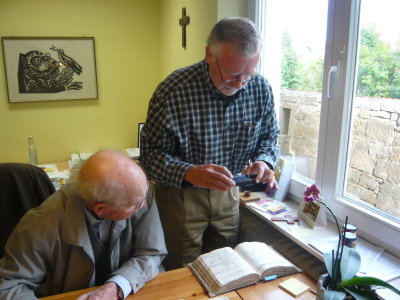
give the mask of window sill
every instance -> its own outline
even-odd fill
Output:
[[[271,219],[272,215],[269,214],[253,207],[251,203],[243,205],[250,211],[294,242],[318,259],[323,262],[323,255],[309,244],[312,242],[331,237],[337,237],[337,229],[334,223],[328,220],[327,226],[320,226],[316,225],[314,229],[313,229],[302,220],[298,223],[290,225],[283,221],[272,221]],[[297,216],[299,204],[292,200],[286,198],[285,203],[290,210],[287,214],[291,214],[293,216]],[[394,286],[400,290],[400,276],[398,278],[388,281]],[[260,198],[265,198],[265,193],[259,193]],[[385,295],[387,290],[382,290]]]
[[[329,237],[333,237],[337,236],[337,230],[332,222],[328,222],[328,225],[325,227],[320,227],[316,226],[315,229],[310,228],[303,220],[299,220],[301,222],[290,225],[283,221],[272,221],[271,219],[272,215],[257,209],[253,207],[251,203],[248,203],[244,206],[251,211],[293,241],[320,260],[323,261],[323,255],[310,246],[309,243],[316,240],[323,238]],[[293,216],[297,216],[297,213],[299,205],[295,201],[289,200],[285,200],[285,203],[291,211],[286,214],[290,214]]]

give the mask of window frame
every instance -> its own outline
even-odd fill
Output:
[[[358,226],[359,235],[372,242],[383,247],[396,256],[400,256],[400,248],[398,244],[400,240],[400,222],[386,218],[377,211],[361,205],[344,196],[344,191],[348,161],[347,154],[349,148],[352,107],[352,100],[355,95],[355,84],[357,65],[357,49],[359,42],[359,20],[361,4],[361,0],[329,0],[328,7],[328,17],[324,65],[324,79],[322,95],[316,176],[316,183],[321,189],[324,199],[335,214],[343,223],[347,215],[350,222]],[[296,201],[302,201],[302,194],[304,190],[313,181],[295,174],[290,185],[288,197]],[[337,67],[337,72],[332,73],[329,85],[328,80],[331,65]],[[268,36],[266,36],[266,47],[268,47]],[[262,12],[256,10],[256,15]],[[330,96],[328,97],[328,87]]]

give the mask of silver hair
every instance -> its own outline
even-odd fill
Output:
[[[87,204],[92,205],[97,202],[103,202],[115,206],[122,206],[131,205],[130,201],[134,199],[141,200],[134,191],[127,189],[126,185],[122,181],[115,178],[104,178],[101,180],[86,173],[82,177],[81,168],[73,172],[68,182],[68,184],[74,185],[85,202]]]
[[[250,19],[239,17],[231,17],[220,20],[211,31],[206,44],[210,47],[211,52],[215,55],[219,52],[219,46],[223,43],[231,43],[233,46],[236,53],[243,57],[250,57],[259,51],[262,46],[262,40],[258,31],[254,23]]]
[[[127,204],[126,201],[130,196],[132,200],[132,195],[128,195],[126,188],[123,183],[119,181],[114,179],[108,178],[101,180],[91,179],[85,178],[85,180],[81,180],[78,175],[77,183],[81,195],[84,200],[89,204],[93,204],[96,202],[103,202],[109,204],[113,206],[124,206]]]

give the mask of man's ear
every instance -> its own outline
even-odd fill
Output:
[[[96,202],[93,206],[93,211],[97,216],[99,218],[104,218],[104,211],[106,204],[105,202]]]
[[[213,56],[209,46],[206,46],[206,59],[205,57],[206,62],[210,65],[212,62],[212,60]]]

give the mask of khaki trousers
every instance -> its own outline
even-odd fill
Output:
[[[237,244],[239,227],[239,190],[237,186],[229,191],[223,192],[212,190],[195,188],[181,189],[164,185],[160,183],[156,183],[156,199],[162,225],[163,226],[168,254],[163,264],[167,271],[185,266],[196,258],[201,254],[222,247],[229,246],[233,247]]]

